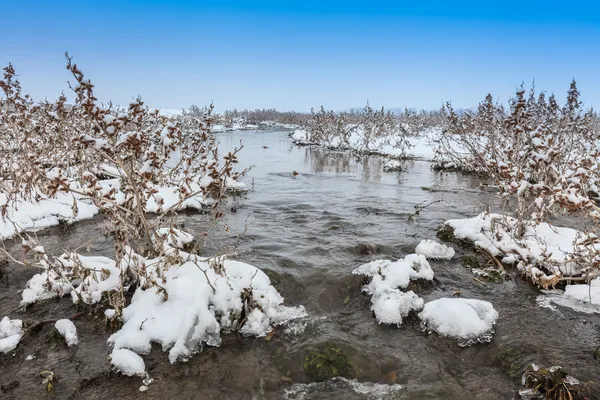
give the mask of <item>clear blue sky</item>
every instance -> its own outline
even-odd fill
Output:
[[[523,80],[528,84],[535,78],[537,87],[556,94],[562,100],[573,76],[577,79],[586,104],[600,107],[600,5],[595,1],[436,1],[301,1],[119,1],[32,1],[0,0],[0,63],[4,65],[11,60],[19,72],[26,91],[37,97],[55,98],[66,85],[67,75],[63,53],[68,50],[77,63],[96,85],[99,98],[122,104],[139,94],[153,107],[177,108],[214,102],[217,109],[268,108],[303,111],[322,104],[329,108],[342,109],[364,105],[368,98],[372,105],[394,107],[438,108],[444,101],[451,100],[456,107],[475,106],[489,91],[504,101]]]

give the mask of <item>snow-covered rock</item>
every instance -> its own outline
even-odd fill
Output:
[[[144,360],[139,355],[132,351],[127,349],[122,348],[113,350],[110,356],[111,360],[111,363],[118,371],[127,376],[141,376],[145,375],[146,371]]]
[[[0,352],[5,353],[5,354],[15,349],[18,345],[23,335],[23,324],[21,320],[12,320],[5,316],[0,322]]]
[[[426,303],[419,317],[422,321],[422,325],[424,330],[436,332],[441,336],[457,339],[460,346],[467,346],[479,342],[490,342],[494,332],[493,327],[498,317],[498,313],[494,308],[492,304],[486,301],[473,299],[455,298],[442,298]]]
[[[432,240],[422,240],[417,246],[414,253],[423,255],[429,259],[441,259],[448,260],[452,259],[455,254],[455,250],[450,247]]]
[[[352,273],[365,275],[372,278],[370,282],[362,289],[373,297],[371,309],[380,323],[401,325],[403,319],[412,311],[420,310],[423,306],[423,300],[411,291],[405,293],[399,289],[405,289],[411,281],[416,279],[433,280],[434,274],[424,255],[411,254],[395,262],[387,260],[376,260],[356,268]]]
[[[76,328],[72,321],[68,319],[61,319],[55,322],[55,327],[59,334],[65,338],[66,342],[69,347],[78,344],[79,342]]]

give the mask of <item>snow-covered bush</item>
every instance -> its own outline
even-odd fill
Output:
[[[125,374],[138,374],[145,369],[137,354],[144,354],[151,342],[160,343],[173,361],[187,358],[206,345],[219,345],[221,331],[237,331],[246,335],[264,336],[273,326],[304,315],[304,307],[284,307],[282,298],[264,273],[253,266],[219,257],[201,258],[188,251],[195,237],[178,228],[173,214],[186,207],[211,211],[215,219],[223,215],[219,206],[226,198],[228,189],[242,190],[243,186],[238,180],[246,171],[233,171],[241,146],[222,157],[212,131],[212,107],[176,116],[166,116],[145,106],[140,97],[125,109],[99,103],[94,94],[94,86],[67,55],[67,68],[76,80],[70,85],[76,97],[74,104],[68,105],[63,95],[54,103],[35,103],[21,91],[12,66],[7,67],[0,85],[6,97],[0,112],[0,150],[4,156],[0,161],[0,190],[5,201],[2,205],[2,220],[13,226],[12,234],[17,235],[24,253],[23,260],[18,260],[4,248],[3,252],[12,262],[36,266],[41,271],[30,279],[22,295],[22,305],[26,306],[40,300],[70,295],[73,303],[106,306],[106,318],[123,322],[123,327],[110,338],[115,350],[112,356],[113,364]],[[71,199],[70,213],[63,209],[63,218],[74,222],[82,209],[89,217],[100,210],[109,235],[114,239],[114,257],[85,256],[71,251],[55,257],[24,230],[31,226],[17,226],[14,218],[24,204],[33,209],[48,202],[48,208],[60,199],[61,204]],[[77,342],[76,330],[69,320],[57,321],[56,328],[71,345]],[[131,300],[126,294],[129,289],[136,292]]]
[[[493,103],[490,94],[474,113],[466,113],[459,116],[448,106],[449,124],[438,148],[439,159],[451,160],[449,164],[438,163],[441,168],[451,166],[464,170],[484,173],[494,180],[504,198],[507,214],[515,218],[493,218],[493,228],[497,236],[510,236],[517,242],[521,242],[530,231],[536,229],[534,225],[546,221],[555,213],[575,213],[593,222],[567,245],[570,249],[567,257],[572,264],[576,264],[589,282],[600,268],[600,257],[595,223],[600,219],[600,209],[597,204],[600,178],[600,132],[594,111],[584,109],[574,80],[568,92],[566,104],[561,108],[553,95],[546,100],[545,93],[537,96],[533,87],[528,94],[522,87],[518,89],[506,112],[502,106]],[[543,273],[545,280],[554,281],[554,269],[539,271],[539,264],[527,264],[522,269],[538,284]],[[549,250],[548,257],[553,257]]]
[[[410,140],[411,134],[406,130],[405,126],[395,114],[382,108],[377,110],[367,104],[360,112],[342,112],[338,113],[321,107],[319,111],[311,110],[311,117],[306,123],[304,127],[295,131],[292,136],[295,143],[300,144],[317,144],[331,149],[342,150],[349,150],[362,154],[383,154],[401,158],[408,156],[407,152],[413,145]]]

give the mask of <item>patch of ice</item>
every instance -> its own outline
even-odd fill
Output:
[[[361,382],[340,377],[337,377],[324,382],[315,382],[307,384],[297,383],[284,390],[284,399],[289,400],[306,400],[327,398],[333,393],[344,396],[346,398],[358,398],[354,395],[359,395],[359,399],[370,400],[389,400],[398,398],[398,396],[405,388],[399,384],[386,384],[366,382]]]
[[[429,259],[440,259],[449,260],[453,258],[455,254],[455,250],[450,247],[432,240],[422,240],[417,246],[414,253],[423,255]]]
[[[486,301],[472,299],[454,298],[442,298],[426,303],[419,317],[422,321],[422,328],[428,332],[434,331],[442,336],[457,339],[460,346],[468,346],[478,342],[490,342],[494,332],[493,327],[498,317],[498,313],[490,303]]]
[[[0,322],[0,352],[5,354],[15,349],[18,345],[24,333],[22,320],[12,320],[5,316]]]
[[[72,321],[68,319],[61,319],[55,322],[55,326],[56,330],[65,338],[66,342],[69,347],[75,345],[79,344],[76,328]]]
[[[600,278],[594,278],[589,285],[581,284],[571,285],[567,285],[564,291],[560,290],[544,290],[542,295],[538,296],[536,300],[539,306],[552,309],[556,311],[555,305],[566,307],[575,311],[589,314],[594,313],[600,314]]]

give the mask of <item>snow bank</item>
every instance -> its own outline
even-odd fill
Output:
[[[79,342],[76,328],[72,321],[68,319],[61,319],[55,322],[55,326],[56,330],[65,338],[66,342],[69,347],[78,344]]]
[[[8,206],[6,218],[0,218],[0,241],[14,237],[17,233],[25,231],[36,231],[59,225],[61,223],[69,224],[80,221],[93,218],[99,211],[98,207],[91,204],[89,200],[81,196],[58,192],[55,198],[43,198],[38,202],[21,200]],[[159,211],[158,199],[165,201],[162,205],[163,211],[173,206],[176,211],[187,209],[201,210],[208,204],[201,194],[197,194],[180,203],[179,187],[156,187],[157,193],[148,199],[146,206],[146,212],[155,213]],[[98,182],[103,193],[107,194],[112,190],[117,192],[113,195],[118,205],[125,201],[125,196],[120,190],[119,179],[106,179]],[[245,190],[246,185],[229,177],[226,186],[231,190]],[[0,206],[6,204],[6,195],[0,192]],[[191,187],[194,192],[201,190],[200,184],[192,184]],[[74,214],[74,204],[78,212]]]
[[[441,259],[448,260],[452,259],[455,254],[455,250],[450,247],[432,240],[422,240],[417,246],[414,253],[423,255],[429,259]]]
[[[7,214],[5,218],[0,218],[0,241],[13,237],[16,233],[24,231],[35,231],[59,225],[62,222],[67,223],[71,223],[91,218],[98,213],[98,209],[94,206],[86,202],[79,197],[74,197],[65,193],[58,193],[56,198],[47,198],[43,199],[37,203],[23,200],[18,201],[14,204],[10,204],[7,210]],[[0,206],[6,204],[7,200],[5,194],[0,193]],[[75,202],[78,212],[75,216],[72,209]]]
[[[359,274],[371,277],[371,281],[362,289],[373,297],[371,309],[380,323],[400,325],[404,317],[414,310],[420,310],[423,306],[423,300],[411,291],[404,293],[399,288],[405,289],[411,280],[422,279],[433,280],[434,274],[424,255],[411,254],[395,262],[387,260],[378,260],[362,265],[354,270],[352,274]]]
[[[18,345],[24,333],[23,330],[23,324],[21,320],[12,320],[5,316],[0,322],[0,352],[5,354],[15,349]]]
[[[543,267],[548,271],[557,275],[572,276],[580,274],[581,270],[576,264],[568,259],[567,255],[574,252],[574,243],[581,237],[582,232],[569,228],[555,227],[545,223],[536,224],[527,220],[525,224],[525,233],[523,238],[517,240],[512,233],[516,227],[517,219],[496,214],[483,213],[473,218],[449,220],[444,223],[453,228],[455,237],[471,241],[477,246],[496,256],[505,256],[503,261],[509,263],[520,261]],[[531,274],[539,274],[538,270],[530,268]]]
[[[551,290],[543,291],[543,295],[538,296],[537,301],[540,306],[555,309],[557,309],[551,303],[570,308],[577,312],[592,313],[600,314],[600,278],[595,278],[588,284],[580,284],[566,285],[565,290]]]
[[[494,308],[490,302],[472,299],[454,298],[442,298],[426,303],[419,317],[422,321],[423,329],[430,332],[434,331],[442,336],[457,339],[459,340],[459,345],[466,346],[479,342],[490,342],[494,331],[493,327],[498,317],[498,313]]]
[[[576,285],[567,285],[565,288],[564,295],[565,297],[576,301],[593,305],[600,305],[600,278],[596,278],[591,281],[589,285],[580,284]]]

